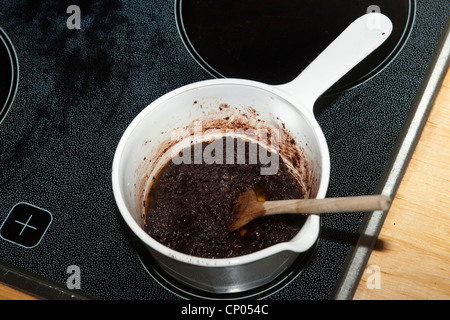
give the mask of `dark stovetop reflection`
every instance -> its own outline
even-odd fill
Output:
[[[292,80],[354,20],[367,12],[376,11],[385,14],[393,21],[394,29],[388,40],[364,61],[332,87],[328,92],[333,93],[350,88],[370,78],[384,68],[397,54],[407,39],[413,22],[414,10],[414,1],[407,0],[395,1],[386,0],[368,1],[364,0],[356,1],[293,1],[285,0],[281,1],[265,0],[255,1],[247,0],[243,1],[229,0],[212,1],[204,0],[180,0],[175,3],[179,31],[187,48],[197,61],[210,73],[215,77],[244,78],[272,84],[280,84]]]

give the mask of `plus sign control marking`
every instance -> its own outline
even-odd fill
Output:
[[[33,229],[36,230],[37,230],[37,228],[30,225],[28,225],[28,224],[32,217],[32,216],[31,214],[26,223],[21,222],[17,220],[15,220],[15,222],[23,225],[23,227],[19,234],[20,235],[22,235],[23,231],[28,227]]]

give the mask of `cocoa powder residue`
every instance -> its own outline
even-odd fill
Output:
[[[286,128],[285,124],[277,117],[270,119],[261,117],[259,112],[252,106],[237,108],[223,103],[218,105],[217,110],[203,111],[203,116],[196,119],[187,126],[174,129],[171,137],[154,146],[150,152],[141,163],[137,171],[138,180],[136,186],[136,202],[141,209],[141,215],[144,220],[148,204],[144,202],[148,195],[151,185],[157,174],[171,158],[170,154],[174,149],[179,150],[183,148],[177,146],[183,141],[186,148],[186,138],[192,144],[199,142],[202,136],[211,136],[212,132],[214,136],[238,135],[263,142],[266,138],[267,147],[278,152],[288,168],[297,179],[303,190],[306,198],[313,197],[317,194],[318,183],[314,171],[314,165],[303,148],[297,143],[295,138]],[[202,108],[198,101],[193,101],[193,105],[197,105]],[[266,137],[257,137],[263,132]]]

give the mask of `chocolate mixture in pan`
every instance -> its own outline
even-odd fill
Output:
[[[249,146],[255,142],[245,142],[245,164],[239,164],[236,152],[232,164],[226,164],[225,151],[223,155],[223,164],[206,164],[184,163],[176,164],[172,160],[162,169],[148,196],[148,210],[146,215],[145,230],[152,237],[164,245],[182,253],[205,258],[228,258],[248,254],[281,242],[289,241],[298,233],[306,218],[298,215],[281,215],[257,219],[238,230],[230,233],[227,229],[231,222],[231,211],[241,193],[250,188],[254,188],[260,200],[302,199],[304,195],[298,182],[292,175],[282,160],[278,158],[278,172],[272,175],[261,175],[261,167],[265,166],[258,160],[256,164],[249,164]],[[190,151],[194,160],[194,146],[183,151],[181,156]],[[203,143],[202,148],[208,147],[208,143]],[[224,146],[227,139],[221,138]],[[233,138],[236,147],[238,138]]]

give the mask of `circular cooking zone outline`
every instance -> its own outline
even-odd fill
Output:
[[[187,299],[214,300],[221,299],[232,300],[255,299],[263,299],[268,297],[285,287],[298,276],[309,263],[313,257],[318,241],[312,248],[298,256],[291,266],[276,278],[269,283],[260,287],[246,291],[241,291],[226,293],[213,293],[193,288],[188,285],[184,284],[173,278],[160,267],[148,250],[139,239],[130,233],[131,239],[136,250],[136,253],[144,269],[150,274],[153,279],[167,290],[178,296]]]
[[[369,10],[378,9],[393,20],[394,28],[389,40],[329,89],[325,95],[339,93],[357,86],[365,82],[383,70],[400,52],[410,35],[415,18],[416,5],[415,0],[405,0],[393,3],[387,0],[378,0],[375,5],[370,1],[361,0],[350,8],[345,8],[344,4],[328,11],[335,17],[343,17],[334,21],[326,18],[328,13],[320,12],[323,16],[316,19],[309,19],[307,23],[313,21],[314,25],[303,26],[298,22],[305,20],[306,14],[297,15],[289,10],[282,11],[283,2],[264,1],[273,6],[265,11],[263,3],[259,12],[243,5],[238,5],[233,0],[221,1],[223,7],[228,3],[229,10],[221,10],[219,5],[205,0],[197,1],[175,0],[175,18],[179,34],[187,50],[198,64],[215,78],[243,78],[271,84],[281,84],[291,81],[352,21]],[[296,43],[308,44],[300,47],[281,45],[291,43],[292,32],[284,30],[276,21],[282,22],[297,32],[308,30],[312,37],[303,32],[305,39]],[[294,3],[294,6],[310,3],[316,7],[304,9],[309,13],[317,7],[329,5],[314,1]],[[259,18],[265,14],[269,23],[262,23]],[[268,30],[275,27],[275,35],[269,36]],[[242,18],[242,12],[249,13],[250,19]],[[329,21],[317,25],[315,21]],[[226,27],[224,21],[231,21]],[[280,47],[288,48],[281,51]],[[256,25],[253,30],[251,24]],[[324,38],[318,42],[317,38]],[[277,48],[272,51],[271,46]],[[252,46],[256,48],[252,53]],[[258,34],[264,35],[258,38]]]
[[[0,123],[3,121],[11,106],[15,97],[18,88],[19,74],[19,67],[17,55],[10,39],[2,28],[0,28],[0,99]]]

